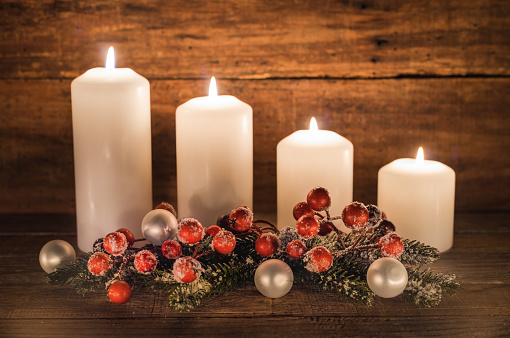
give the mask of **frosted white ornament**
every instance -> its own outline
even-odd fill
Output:
[[[164,209],[155,209],[146,214],[142,221],[141,228],[142,233],[145,239],[146,239],[153,244],[158,245],[162,245],[166,240],[175,238],[177,233],[178,223],[174,215],[170,212]]]
[[[384,257],[373,262],[370,266],[367,273],[367,281],[370,288],[376,295],[385,298],[391,298],[400,295],[404,290],[407,284],[408,278],[407,270],[401,262],[393,258],[388,257]]]
[[[293,285],[294,277],[292,270],[286,263],[277,259],[270,259],[259,265],[255,272],[254,281],[259,292],[263,295],[270,298],[279,298],[284,296],[289,292]]]
[[[65,241],[61,240],[52,240],[44,245],[40,252],[39,259],[40,264],[43,269],[46,273],[51,273],[56,271],[56,269],[64,266],[75,261],[76,259],[76,254],[74,249],[71,244]]]

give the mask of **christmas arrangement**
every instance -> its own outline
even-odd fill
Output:
[[[311,190],[304,201],[297,204],[292,211],[297,225],[279,230],[272,224],[264,220],[255,220],[252,211],[246,206],[238,206],[231,213],[218,218],[217,224],[206,228],[195,218],[183,218],[178,221],[175,210],[169,203],[162,203],[147,214],[142,222],[143,239],[136,239],[128,229],[119,229],[95,241],[92,251],[74,261],[73,252],[66,251],[70,262],[48,274],[50,284],[73,287],[79,293],[107,290],[109,299],[114,303],[123,304],[131,298],[133,289],[151,290],[166,295],[170,307],[177,311],[189,311],[200,305],[204,298],[221,294],[253,282],[262,295],[272,298],[281,297],[288,293],[294,283],[321,289],[332,294],[365,305],[371,305],[375,295],[386,298],[400,296],[405,300],[426,307],[438,305],[444,294],[454,294],[460,286],[453,275],[434,272],[422,266],[435,262],[439,257],[438,250],[417,241],[402,238],[397,234],[395,226],[377,206],[354,202],[347,205],[340,216],[330,216],[331,197],[325,188],[318,187]],[[46,258],[57,250],[64,250],[61,242],[49,243],[41,250],[40,263],[47,273],[56,269]],[[337,228],[333,222],[341,220],[351,232],[347,233]]]

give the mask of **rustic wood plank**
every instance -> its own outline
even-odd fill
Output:
[[[116,46],[118,66],[132,68],[149,78],[195,79],[215,75],[219,78],[280,78],[299,77],[362,78],[424,75],[441,76],[476,74],[493,75],[510,75],[510,37],[507,33],[510,28],[510,4],[505,0],[449,1],[423,0],[419,2],[366,0],[317,2],[304,0],[250,1],[229,0],[225,1],[115,1],[97,0],[93,1],[7,0],[0,4],[1,29],[0,34],[0,73],[2,78],[73,78],[90,68],[103,65],[108,45]]]
[[[353,142],[355,150],[354,199],[368,203],[376,203],[377,172],[381,166],[399,157],[414,157],[418,146],[424,146],[426,158],[440,161],[452,167],[457,173],[456,211],[510,210],[510,195],[506,189],[510,184],[510,159],[505,145],[510,144],[510,116],[507,112],[510,102],[510,80],[494,78],[484,79],[467,79],[447,78],[441,79],[356,80],[263,80],[259,81],[227,80],[219,81],[220,94],[231,94],[252,105],[254,112],[254,208],[256,212],[274,213],[276,209],[276,144],[295,130],[308,128],[310,116],[317,116],[320,128],[336,131]],[[74,178],[69,80],[0,80],[0,108],[4,113],[0,115],[0,212],[74,212]],[[175,111],[178,105],[194,97],[205,95],[208,81],[158,80],[151,82],[154,204],[164,200],[176,204],[175,134]]]

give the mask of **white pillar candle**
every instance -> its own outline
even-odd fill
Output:
[[[382,167],[378,174],[378,207],[387,214],[388,219],[394,223],[397,233],[405,238],[414,239],[436,248],[443,252],[451,248],[453,243],[455,173],[453,169],[437,161],[424,160],[423,150],[420,146],[416,159],[398,159]]]
[[[213,76],[210,87],[209,96],[194,98],[179,106],[176,112],[176,137],[178,217],[193,217],[199,220],[205,227],[215,224],[218,217],[231,211],[238,206],[245,205],[252,208],[253,182],[253,134],[252,109],[249,105],[230,95],[217,95],[216,83]]]
[[[337,133],[331,131],[318,129],[315,118],[311,118],[309,130],[299,130],[279,142],[277,148],[277,224],[280,229],[287,226],[295,226],[296,222],[293,216],[293,208],[298,202],[306,201],[307,193],[314,187],[321,186],[327,189],[331,195],[332,203],[330,209],[331,215],[340,215],[344,207],[353,200],[353,146],[351,142]],[[343,230],[348,231],[341,221],[335,224]]]
[[[95,240],[122,227],[130,229],[137,238],[141,236],[140,224],[145,214],[152,209],[151,131],[150,110],[150,89],[148,80],[127,68],[114,68],[113,49],[110,47],[105,68],[92,68],[74,80],[71,85],[76,197],[77,229],[78,245],[82,251],[90,251]]]

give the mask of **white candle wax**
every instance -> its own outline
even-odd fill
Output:
[[[277,147],[277,224],[280,229],[287,226],[295,226],[296,222],[293,216],[293,208],[298,202],[306,201],[307,193],[314,187],[321,186],[327,189],[331,195],[332,203],[330,209],[331,215],[340,215],[344,207],[353,200],[353,146],[351,142],[337,133],[326,130],[318,130],[317,125],[313,117],[310,124],[310,130],[299,130],[280,141]],[[334,223],[345,231],[348,231],[341,221]]]
[[[449,167],[437,161],[423,160],[423,153],[421,147],[417,159],[398,159],[382,167],[378,174],[378,207],[387,214],[388,219],[394,223],[397,233],[405,238],[414,239],[436,248],[443,252],[451,248],[453,243],[455,172]]]
[[[176,137],[178,217],[193,217],[199,220],[205,227],[215,224],[218,217],[231,211],[238,206],[245,205],[252,208],[253,182],[253,135],[252,108],[247,104],[232,96],[226,95],[217,96],[215,81],[212,77],[209,96],[194,98],[179,106],[176,112]]]
[[[130,229],[137,238],[141,237],[140,224],[145,214],[152,209],[151,131],[150,110],[150,93],[149,82],[129,68],[113,68],[113,49],[110,50],[106,68],[92,68],[74,80],[71,85],[76,197],[77,228],[78,246],[84,252],[90,251],[95,240],[122,227]]]

